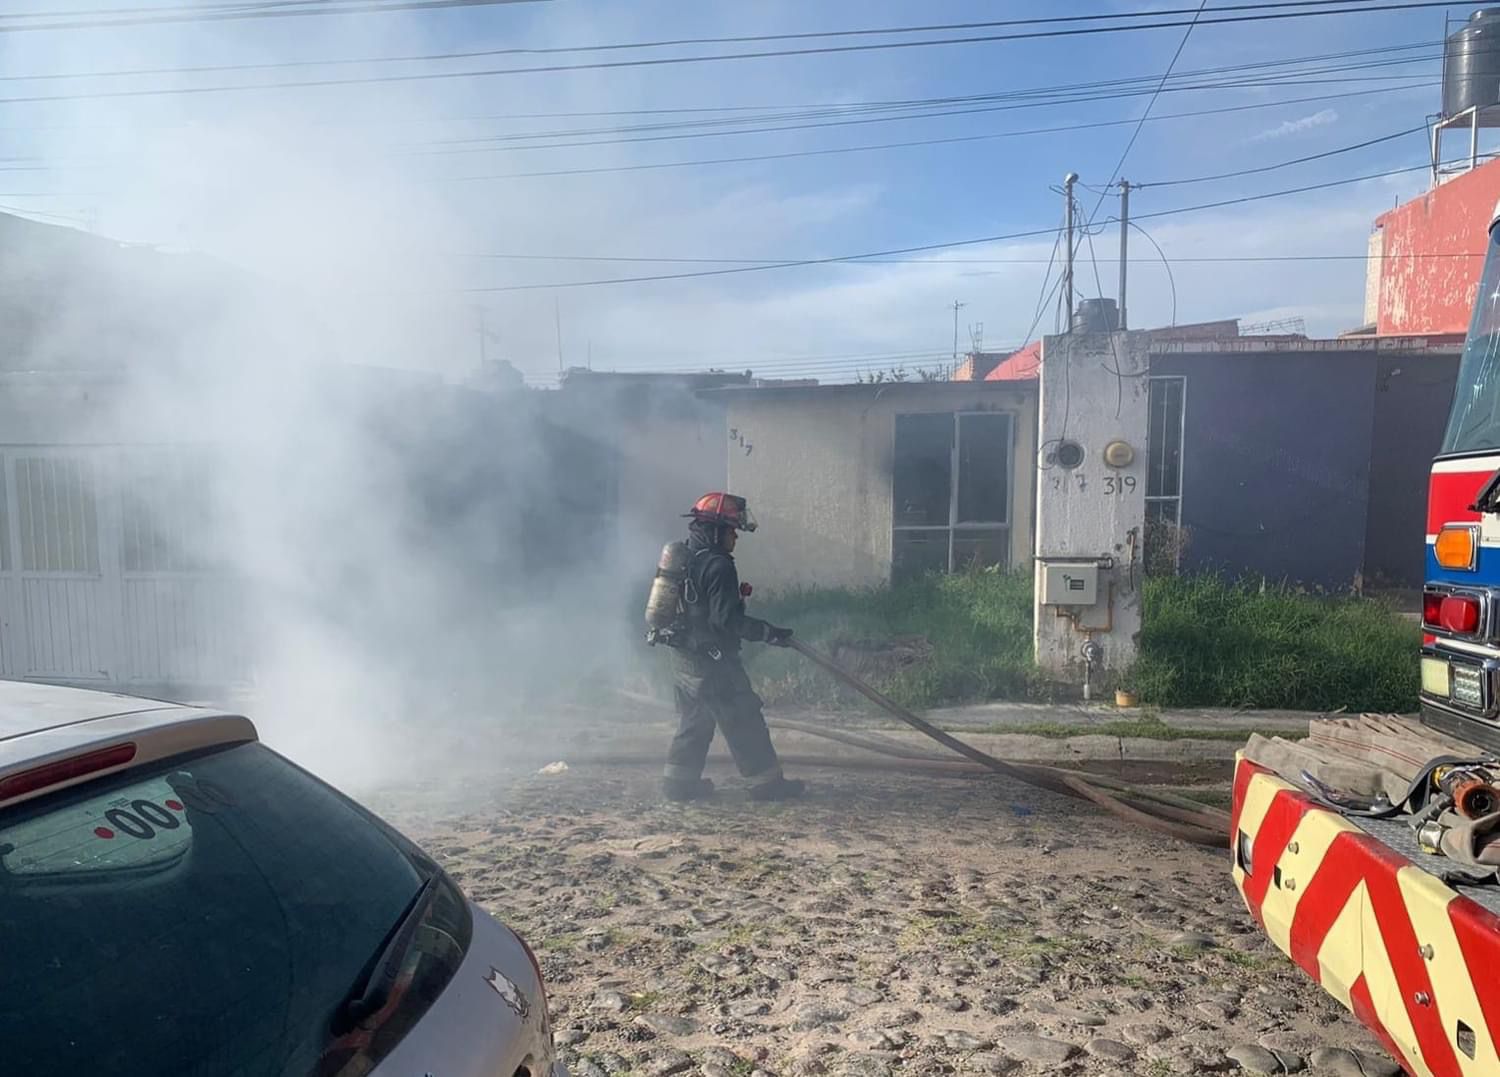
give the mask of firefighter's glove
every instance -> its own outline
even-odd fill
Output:
[[[767,630],[766,643],[772,646],[784,647],[789,646],[793,635],[793,629],[770,626]]]

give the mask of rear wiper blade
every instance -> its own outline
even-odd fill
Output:
[[[361,975],[336,1011],[335,1023],[345,1029],[355,1026],[380,1010],[386,1005],[408,955],[417,931],[437,892],[439,875],[435,872],[428,876],[387,936],[369,969]]]

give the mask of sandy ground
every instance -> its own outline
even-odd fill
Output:
[[[519,769],[450,785],[390,790],[365,800],[436,855],[478,903],[525,934],[538,951],[549,979],[558,1040],[575,1077],[753,1077],[1049,1073],[1158,1074],[1232,1072],[1396,1073],[1362,1028],[1259,936],[1232,886],[1225,853],[1192,847],[1129,828],[1083,804],[994,778],[823,770],[806,774],[815,784],[808,800],[788,805],[752,805],[731,788],[709,806],[673,806],[660,801],[653,767],[587,764],[550,777]]]

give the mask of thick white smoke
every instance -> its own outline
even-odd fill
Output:
[[[434,181],[431,160],[401,151],[414,132],[452,131],[452,115],[522,108],[524,101],[474,90],[398,94],[376,87],[325,94],[262,93],[195,101],[75,101],[5,115],[43,121],[26,135],[34,152],[58,161],[127,157],[127,162],[71,174],[69,184],[112,183],[102,227],[224,256],[116,249],[87,237],[13,224],[0,264],[15,332],[2,365],[12,372],[93,370],[90,408],[52,407],[47,442],[123,446],[174,445],[208,481],[190,510],[191,532],[173,536],[234,591],[215,630],[244,652],[253,682],[248,704],[268,742],[341,784],[357,788],[439,762],[441,753],[503,747],[497,728],[542,722],[547,707],[594,677],[616,677],[635,640],[630,605],[652,563],[625,568],[615,560],[620,547],[651,548],[617,532],[608,498],[615,450],[596,434],[610,416],[556,415],[555,395],[466,389],[480,359],[473,266],[457,257],[505,236],[504,219],[529,216],[527,205],[490,206]],[[426,39],[422,20],[390,16],[363,20],[303,20],[295,37],[223,23],[218,29],[50,36],[20,57],[15,41],[0,34],[0,61],[31,72],[192,66],[198,51],[243,60],[436,52],[453,43]],[[149,79],[152,85],[203,81],[187,75]]]

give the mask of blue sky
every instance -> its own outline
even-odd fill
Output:
[[[543,381],[556,370],[559,321],[565,362],[628,369],[712,366],[843,378],[857,369],[934,361],[951,347],[956,299],[966,341],[977,322],[988,346],[1019,342],[1035,319],[1050,237],[937,252],[916,264],[810,267],[655,283],[515,292],[474,292],[469,289],[690,271],[714,265],[479,258],[479,254],[761,259],[816,258],[1056,227],[1062,202],[1050,189],[1070,170],[1094,185],[1107,180],[1133,129],[1123,125],[957,144],[710,166],[523,179],[455,178],[758,155],[1135,119],[1147,105],[1145,96],[797,131],[498,152],[476,138],[680,120],[666,115],[515,118],[517,114],[832,104],[973,95],[1163,73],[1183,33],[1182,29],[861,53],[325,88],[58,101],[0,102],[0,127],[14,171],[0,173],[0,204],[75,218],[119,239],[206,251],[287,281],[364,330],[349,336],[354,357],[460,371],[476,357],[478,307],[494,335],[488,347]],[[17,76],[510,48],[549,48],[699,36],[801,32],[1188,6],[1178,2],[755,3],[559,1],[430,13],[0,35],[0,98],[362,73],[359,66],[31,81]],[[1201,256],[1362,254],[1373,215],[1425,188],[1419,172],[1321,192],[1144,222],[1176,266],[1177,319],[1304,317],[1311,332],[1334,333],[1361,321],[1362,262],[1198,263]],[[1156,115],[1264,103],[1271,108],[1146,123],[1123,172],[1137,183],[1223,172],[1309,155],[1416,126],[1438,107],[1436,47],[1423,63],[1319,77],[1425,75],[1397,93],[1394,80],[1163,93]],[[1418,11],[1196,28],[1176,65],[1178,72],[1439,40],[1442,11]],[[1136,214],[1424,163],[1423,134],[1255,177],[1138,192]],[[1132,238],[1132,324],[1164,324],[1173,314],[1168,278],[1142,239]],[[639,53],[523,55],[403,66],[405,72],[570,63]],[[691,46],[650,55],[735,51],[758,46]],[[1118,241],[1112,227],[1095,241],[1099,258],[1112,258]],[[1115,263],[1100,264],[1105,295],[1115,292]],[[1336,100],[1276,104],[1287,99],[1353,93]],[[1095,291],[1091,267],[1081,268],[1080,292]],[[591,133],[563,139],[596,142],[621,135]]]

